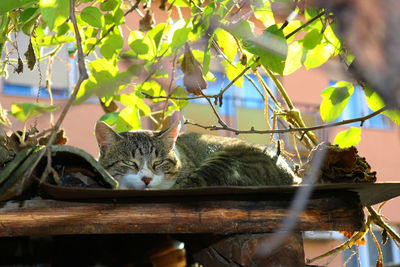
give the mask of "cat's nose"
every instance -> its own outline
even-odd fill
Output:
[[[149,183],[153,180],[152,179],[151,177],[142,177],[142,179],[141,179],[145,184],[146,186],[150,184]]]

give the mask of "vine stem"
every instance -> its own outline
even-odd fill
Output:
[[[77,45],[78,57],[78,65],[79,77],[73,92],[70,97],[67,103],[64,107],[55,125],[51,129],[51,134],[48,142],[45,148],[41,150],[37,160],[33,163],[31,167],[26,171],[23,178],[17,191],[21,195],[26,179],[31,176],[32,173],[35,168],[46,152],[46,151],[51,149],[51,145],[52,145],[55,139],[57,132],[61,125],[72,104],[76,98],[78,92],[81,86],[82,82],[88,79],[88,75],[84,59],[86,58],[83,52],[82,45],[81,37],[79,31],[75,14],[75,0],[70,0],[70,18],[72,22],[74,30]],[[45,173],[52,172],[47,166]],[[47,153],[51,154],[50,152]]]

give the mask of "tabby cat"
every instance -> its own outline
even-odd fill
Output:
[[[139,130],[117,133],[107,124],[103,122],[97,122],[95,132],[100,150],[99,162],[119,183],[119,189],[152,189],[185,188],[211,186],[244,186],[283,185],[292,184],[298,179],[283,159],[274,152],[260,145],[251,144],[239,139],[206,135],[195,133],[184,133],[179,135],[180,123],[176,123],[166,130],[160,131]]]

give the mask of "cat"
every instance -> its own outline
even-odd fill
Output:
[[[297,183],[298,179],[284,160],[274,152],[261,145],[252,144],[236,138],[221,137],[196,133],[185,133],[179,134],[180,128],[180,122],[176,123],[169,128],[161,131],[139,130],[117,133],[107,123],[99,121],[94,128],[100,151],[99,162],[119,183],[118,189],[174,189],[213,186],[254,186],[287,185]]]

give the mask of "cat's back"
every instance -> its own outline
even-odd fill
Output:
[[[208,158],[213,154],[220,151],[225,150],[232,150],[237,151],[249,149],[256,147],[257,145],[246,142],[237,138],[224,137],[191,132],[189,133],[184,133],[179,136],[176,142],[176,146],[180,154],[184,161],[195,162],[201,162]]]

